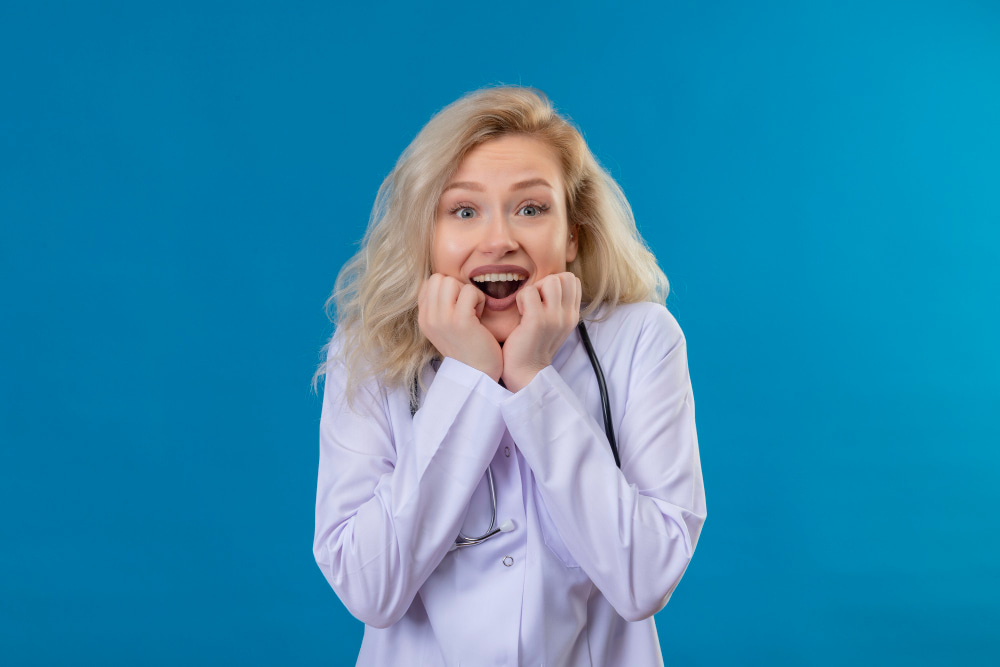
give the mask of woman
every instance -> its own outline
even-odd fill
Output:
[[[652,616],[665,605],[693,554],[706,513],[684,336],[664,306],[667,280],[639,237],[627,202],[615,182],[596,162],[579,133],[532,88],[500,87],[473,92],[437,113],[407,148],[380,190],[361,250],[342,270],[332,300],[336,304],[337,329],[328,349],[322,418],[314,555],[327,580],[353,615],[366,624],[358,665],[646,665],[663,663]],[[576,328],[582,317],[606,381],[610,420],[606,428],[598,373]]]

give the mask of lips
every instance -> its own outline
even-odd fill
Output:
[[[516,301],[516,294],[527,281],[528,273],[525,268],[515,265],[488,265],[475,268],[469,276],[472,283],[486,295],[485,309],[496,311],[506,310],[514,305]]]

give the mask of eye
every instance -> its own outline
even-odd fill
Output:
[[[449,210],[450,214],[455,215],[460,218],[468,220],[473,218],[477,215],[475,209],[470,206],[464,204],[460,204]]]
[[[547,211],[549,206],[531,203],[525,205],[519,210],[519,214],[528,217],[536,217]]]

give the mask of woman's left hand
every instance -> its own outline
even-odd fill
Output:
[[[524,287],[517,293],[516,304],[521,316],[520,323],[507,338],[502,348],[503,358],[503,369],[502,378],[506,387],[513,392],[517,392],[531,381],[539,371],[551,364],[554,357],[571,332],[578,325],[582,291],[581,281],[571,271],[547,276],[536,283]]]

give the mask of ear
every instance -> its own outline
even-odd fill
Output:
[[[567,264],[573,261],[577,256],[579,236],[579,225],[569,225],[569,238],[567,242],[566,260]]]

